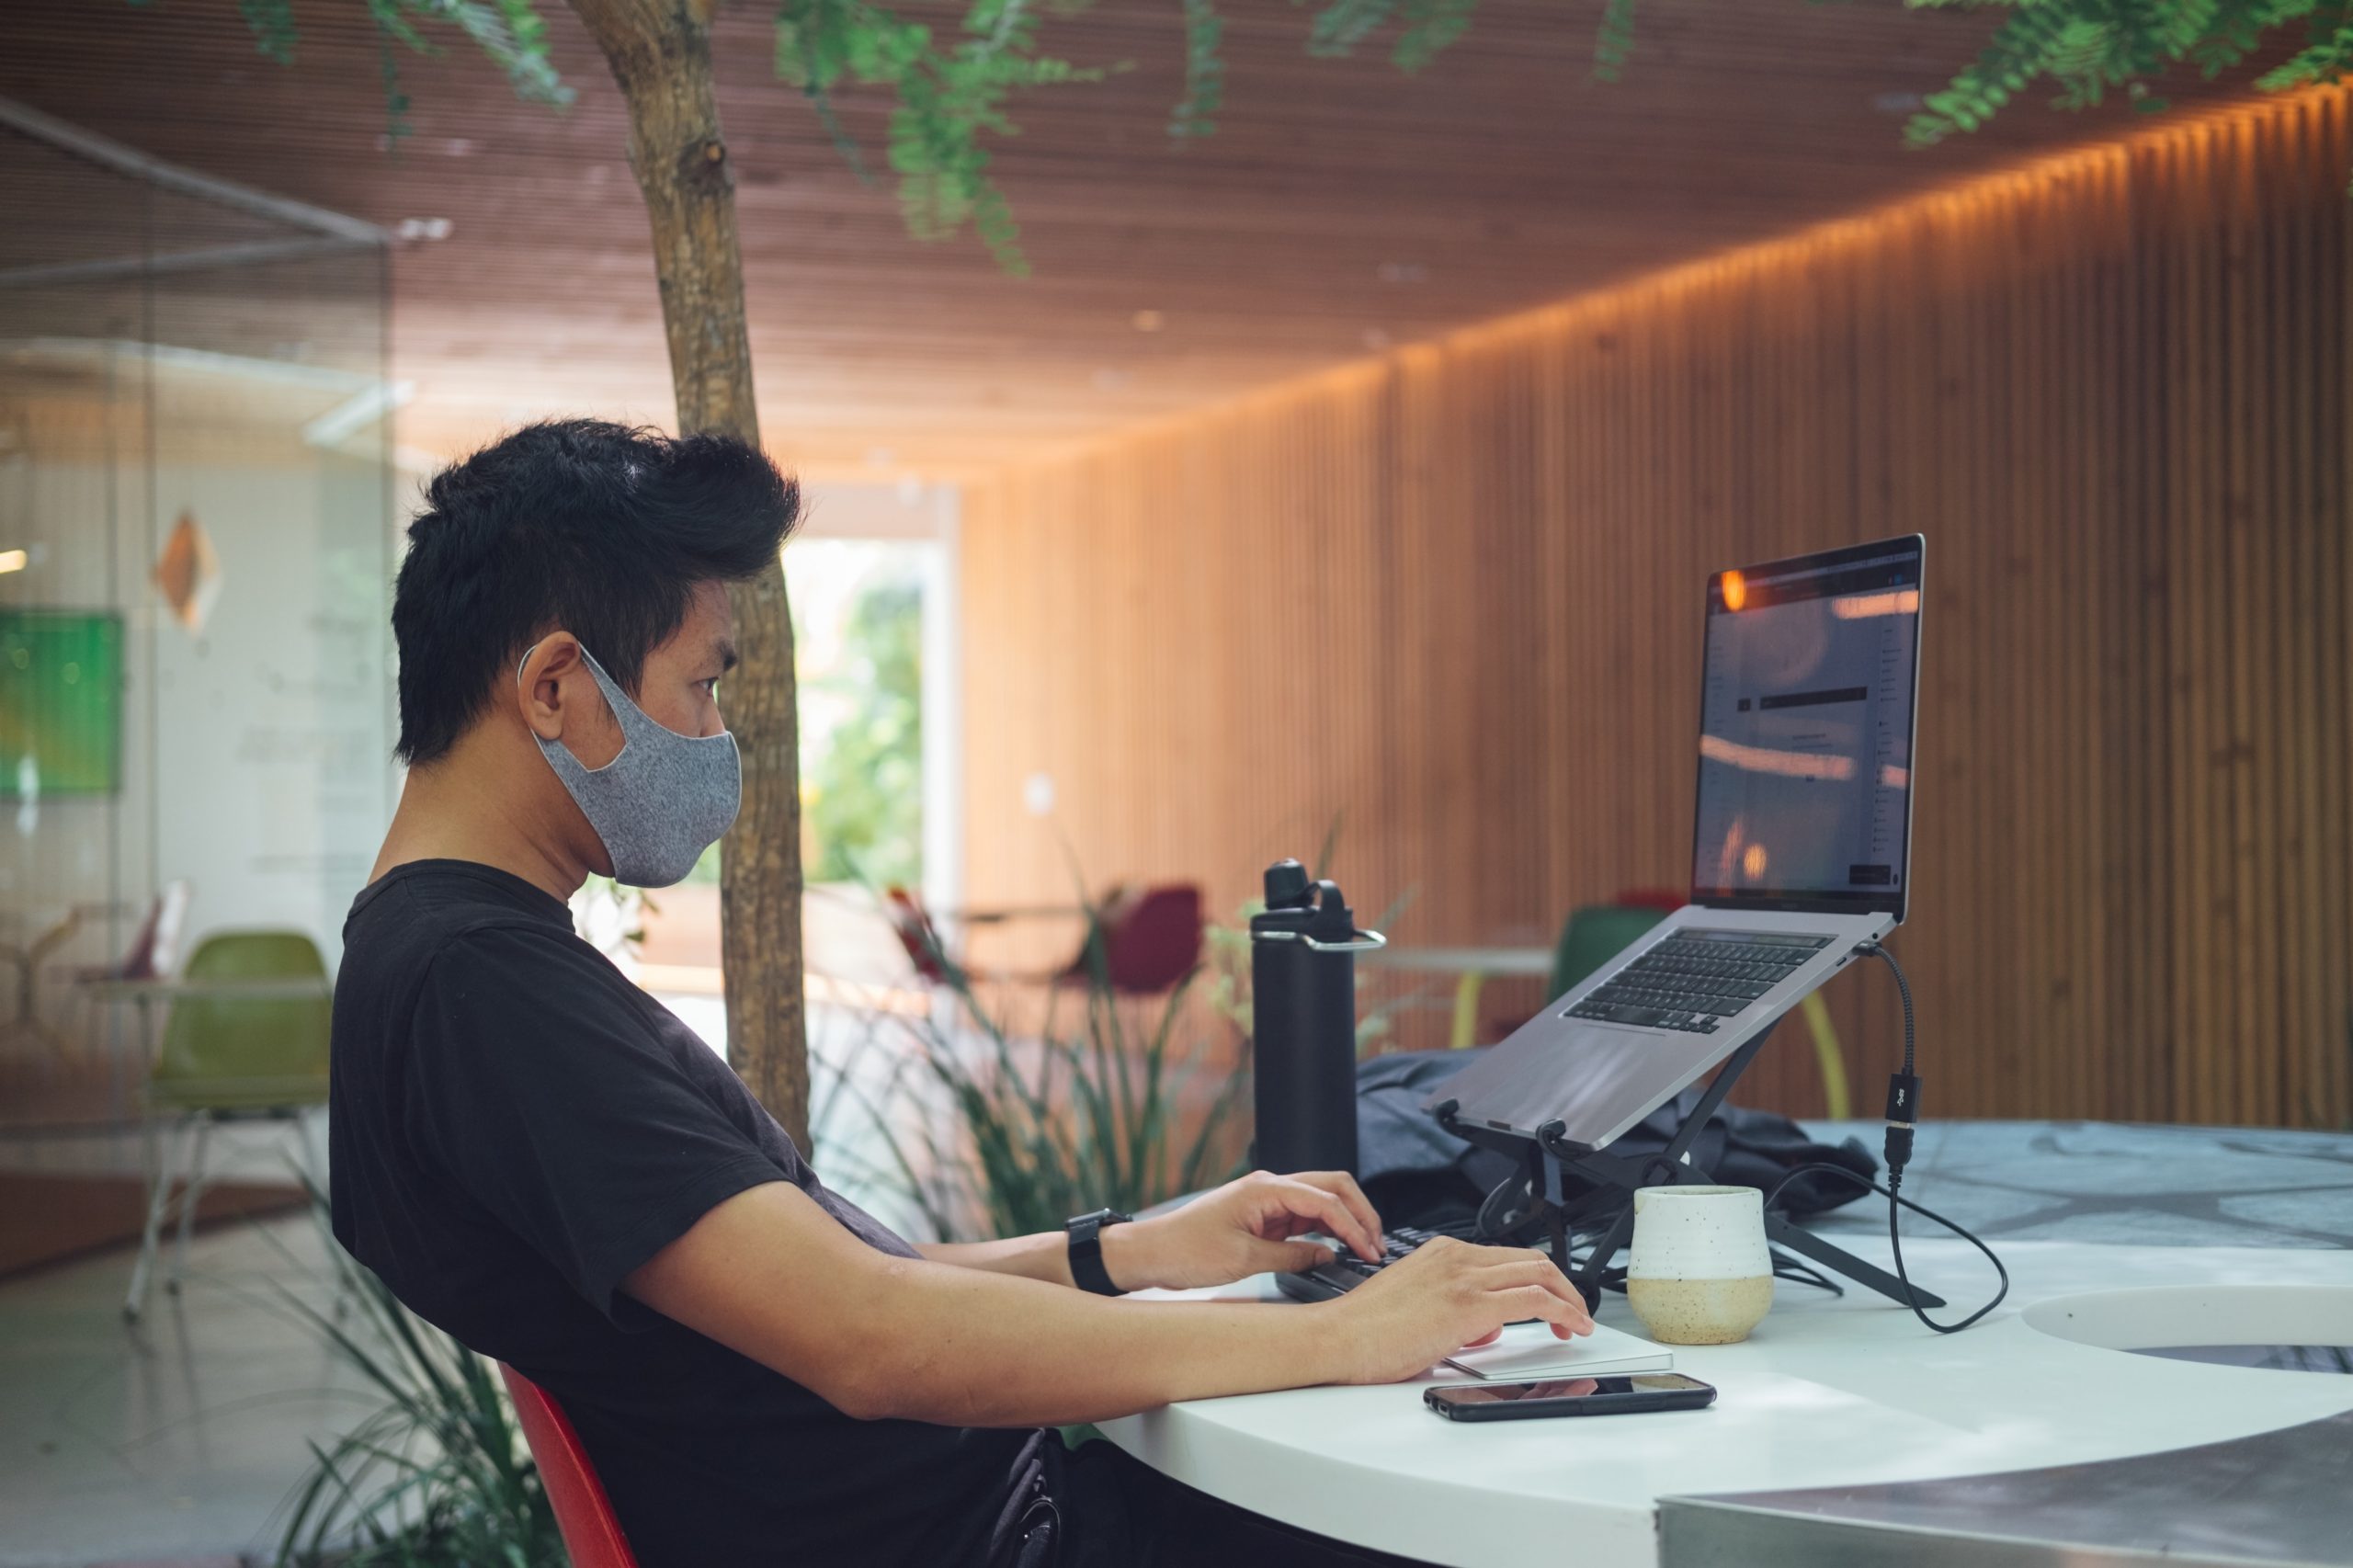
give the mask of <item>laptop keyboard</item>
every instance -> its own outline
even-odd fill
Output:
[[[1649,948],[1565,1013],[1567,1017],[1705,1034],[1716,1032],[1720,1021],[1738,1015],[1831,943],[1832,937],[1685,929]]]
[[[1367,1278],[1388,1265],[1398,1261],[1429,1241],[1436,1239],[1438,1233],[1411,1226],[1395,1226],[1387,1230],[1382,1236],[1384,1256],[1377,1262],[1368,1262],[1346,1252],[1338,1254],[1333,1264],[1318,1267],[1341,1268]]]
[[[1470,1227],[1443,1226],[1434,1230],[1395,1225],[1383,1234],[1384,1256],[1377,1262],[1367,1262],[1344,1250],[1337,1252],[1333,1260],[1305,1271],[1279,1275],[1278,1283],[1286,1293],[1302,1300],[1329,1300],[1342,1294],[1441,1234],[1468,1235]]]

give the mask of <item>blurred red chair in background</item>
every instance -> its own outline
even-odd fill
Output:
[[[1116,886],[1092,909],[1056,906],[963,912],[958,918],[972,925],[998,926],[1017,918],[1087,918],[1087,930],[1075,955],[1057,970],[1043,973],[988,972],[1000,981],[1085,986],[1099,974],[1112,992],[1124,995],[1153,995],[1171,990],[1201,961],[1204,940],[1203,897],[1194,884],[1159,884],[1134,888]],[[911,889],[894,885],[885,891],[884,911],[892,931],[919,980],[928,986],[951,986],[961,960],[950,955],[930,914]]]
[[[637,1562],[613,1512],[610,1501],[573,1426],[554,1401],[527,1378],[502,1363],[498,1367],[539,1471],[573,1568],[637,1568]]]
[[[1062,978],[1068,983],[1085,983],[1098,971],[1116,994],[1133,995],[1154,995],[1173,988],[1199,963],[1204,942],[1201,889],[1192,884],[1161,884],[1136,888],[1116,887],[1096,912],[1086,941]]]
[[[951,983],[947,966],[946,949],[930,916],[916,895],[904,886],[893,885],[886,889],[884,910],[893,933],[912,964],[918,979],[928,986],[943,986]]]

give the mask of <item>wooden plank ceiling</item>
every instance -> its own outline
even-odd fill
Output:
[[[1035,275],[1006,277],[971,238],[928,245],[905,235],[889,185],[862,185],[797,95],[772,80],[767,14],[740,6],[721,21],[722,108],[738,171],[759,391],[770,445],[811,473],[969,474],[1455,327],[1898,197],[2049,147],[2114,132],[2128,115],[2070,116],[2023,104],[1987,133],[1922,153],[1900,146],[1903,112],[1977,48],[1986,18],[1792,0],[1644,0],[1636,58],[1620,85],[1589,79],[1597,0],[1487,0],[1468,38],[1420,78],[1404,78],[1381,58],[1309,60],[1304,10],[1273,4],[1231,7],[1227,107],[1212,141],[1177,147],[1164,131],[1181,69],[1179,15],[1170,0],[1103,0],[1049,29],[1052,46],[1080,62],[1135,63],[1105,82],[1032,94],[1016,109],[1025,131],[995,153]],[[447,218],[449,238],[402,246],[394,264],[393,372],[419,387],[400,431],[404,443],[450,453],[524,417],[587,409],[666,422],[671,409],[642,212],[625,161],[619,95],[570,14],[550,4],[557,62],[580,99],[564,113],[516,101],[492,68],[456,43],[439,59],[401,59],[414,135],[388,153],[378,51],[354,0],[311,0],[299,65],[281,69],[256,54],[231,0],[182,0],[138,8],[108,0],[12,0],[0,92],[169,160],[380,222]],[[879,163],[885,106],[870,97],[847,105],[844,121]]]

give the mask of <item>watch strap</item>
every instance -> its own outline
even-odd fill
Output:
[[[1114,1283],[1102,1261],[1100,1231],[1115,1224],[1129,1222],[1131,1217],[1107,1208],[1071,1219],[1066,1223],[1069,1265],[1074,1284],[1083,1290],[1103,1296],[1120,1296],[1125,1292]]]

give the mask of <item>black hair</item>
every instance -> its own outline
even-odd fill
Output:
[[[697,586],[750,579],[771,565],[800,515],[800,489],[751,444],[714,434],[680,437],[591,419],[548,421],[520,428],[434,476],[408,532],[409,551],[398,574],[392,618],[398,655],[399,758],[415,767],[449,754],[537,638],[559,627],[574,633],[624,690],[637,691],[646,656],[682,626]]]

